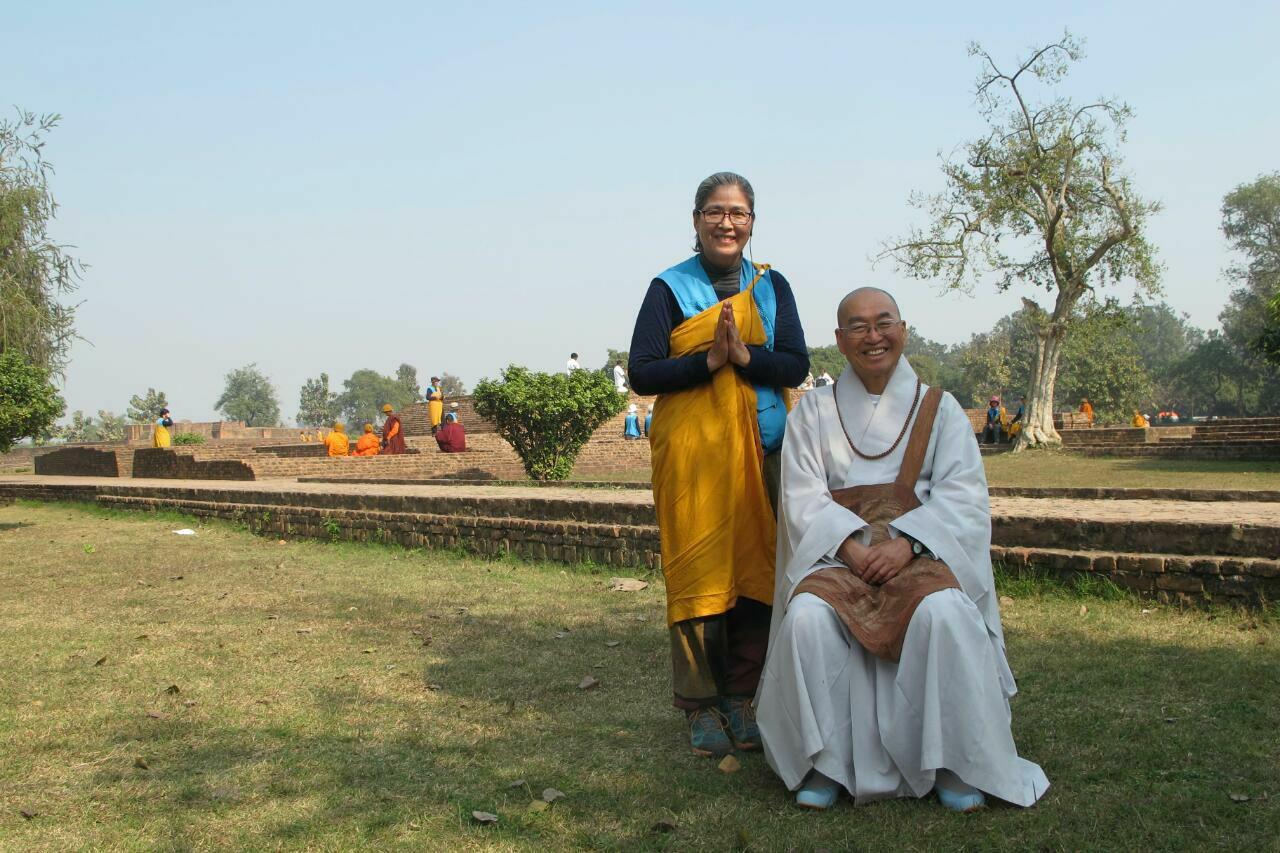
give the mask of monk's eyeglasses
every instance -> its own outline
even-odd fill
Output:
[[[749,223],[754,216],[753,212],[738,209],[728,210],[717,208],[695,210],[702,218],[705,223],[718,226],[727,216],[732,225],[743,226]]]
[[[838,327],[838,330],[853,339],[861,339],[867,336],[873,328],[872,324],[858,322],[845,327]],[[878,321],[874,324],[874,328],[878,334],[884,336],[890,334],[903,324],[901,320],[885,318]]]

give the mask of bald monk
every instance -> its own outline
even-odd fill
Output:
[[[375,433],[374,428],[372,424],[366,423],[363,429],[363,433],[357,442],[356,448],[352,455],[357,456],[377,456],[379,452],[381,442],[379,438]]]
[[[344,430],[344,425],[340,422],[334,422],[333,429],[324,439],[325,444],[329,457],[345,457],[349,455],[349,439]]]
[[[789,417],[783,445],[775,593],[767,659],[756,700],[759,727],[767,761],[804,808],[828,809],[844,791],[858,804],[894,797],[923,797],[935,790],[942,805],[957,812],[981,808],[988,794],[1019,806],[1032,806],[1050,786],[1040,767],[1018,756],[1012,736],[1009,700],[1017,690],[1007,660],[990,558],[991,519],[983,463],[967,414],[951,395],[923,385],[902,353],[909,333],[894,299],[881,289],[863,288],[847,295],[837,309],[836,345],[849,364],[833,384],[806,393]]]
[[[1090,426],[1094,425],[1095,415],[1094,410],[1089,400],[1086,396],[1082,401],[1079,411],[1086,416],[1087,419]]]
[[[381,408],[386,417],[382,430],[382,439],[381,443],[382,453],[395,455],[405,453],[407,449],[404,438],[402,425],[399,417],[394,412],[393,408],[390,404],[386,404]]]

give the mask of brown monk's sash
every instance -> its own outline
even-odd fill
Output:
[[[845,566],[822,569],[809,575],[795,588],[793,595],[809,592],[829,603],[850,632],[865,649],[879,657],[898,662],[909,623],[919,603],[925,596],[940,590],[961,587],[945,562],[917,556],[898,574],[880,586],[868,585]],[[920,475],[941,396],[941,390],[930,388],[925,394],[907,445],[897,479],[891,483],[850,487],[831,491],[832,499],[853,512],[869,524],[873,545],[888,539],[888,523],[921,505],[913,489]]]

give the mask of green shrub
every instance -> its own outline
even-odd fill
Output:
[[[197,445],[206,443],[206,439],[204,435],[197,433],[178,433],[172,439],[172,445]]]
[[[520,457],[527,473],[534,480],[564,480],[571,472],[577,455],[596,429],[627,406],[627,395],[616,392],[611,378],[596,371],[578,370],[569,375],[535,372],[514,364],[504,370],[500,381],[485,379],[478,383],[473,394],[476,413],[495,424],[498,433],[511,444]]]

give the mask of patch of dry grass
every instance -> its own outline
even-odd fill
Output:
[[[1270,849],[1279,831],[1280,633],[1273,618],[1154,609],[1127,598],[1083,599],[1034,582],[1007,581],[1005,618],[1011,657],[1023,691],[1015,703],[1015,731],[1022,753],[1043,764],[1054,786],[1036,809],[993,808],[972,817],[947,814],[933,800],[893,802],[816,814],[798,811],[759,755],[743,755],[743,770],[728,776],[687,752],[680,716],[671,709],[661,584],[639,593],[608,593],[607,576],[586,568],[497,562],[371,546],[277,543],[219,524],[199,526],[195,538],[169,532],[196,523],[178,518],[106,513],[72,506],[21,504],[0,510],[0,642],[7,651],[0,672],[0,841],[7,849],[182,849],[231,848],[539,850],[582,849],[853,849]],[[567,796],[541,812],[527,806],[548,786]],[[496,827],[474,825],[473,809],[499,814]],[[589,674],[601,684],[588,692],[576,685]]]
[[[1280,490],[1280,461],[1229,461],[1086,457],[1059,450],[1036,450],[1016,454],[1003,453],[983,457],[990,486],[1079,487],[1124,487]]]

